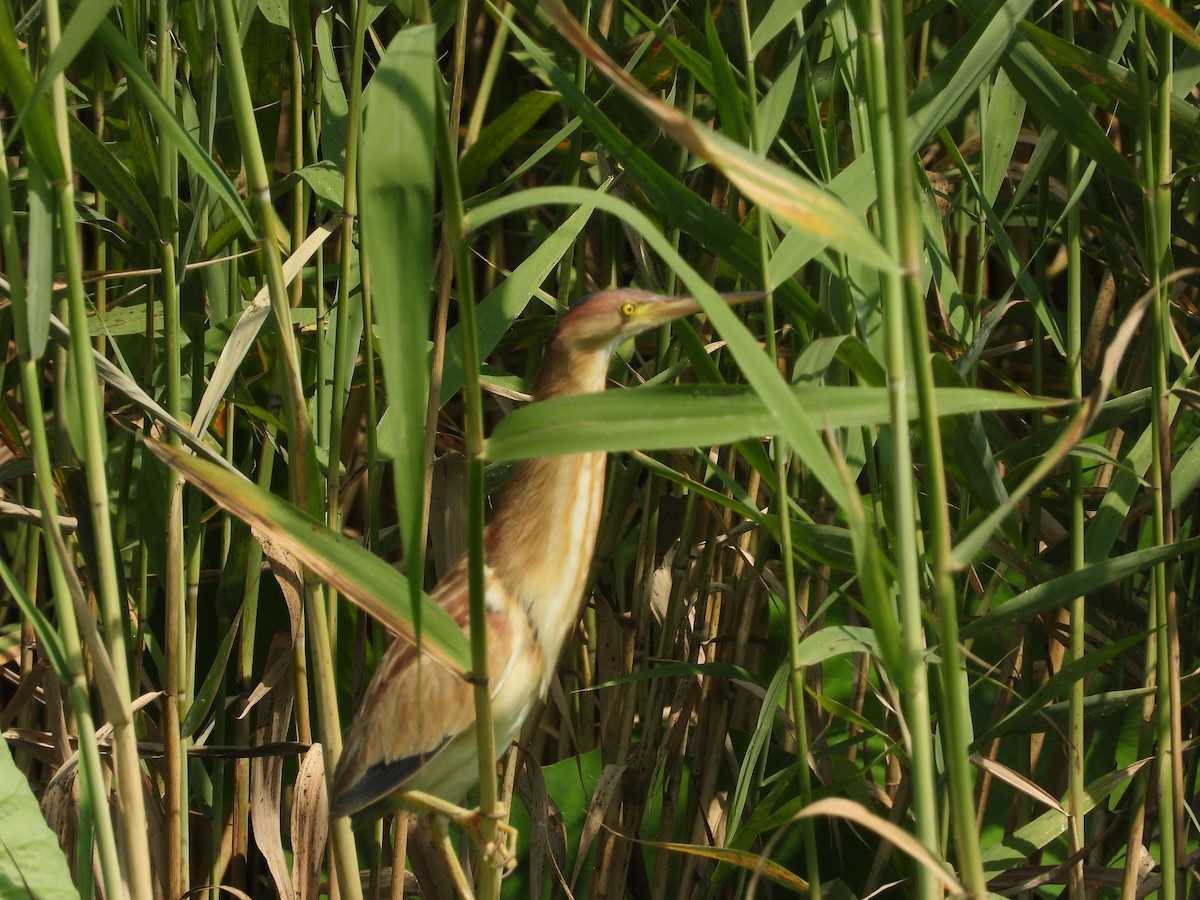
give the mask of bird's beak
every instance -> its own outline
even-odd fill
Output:
[[[653,325],[661,324],[702,311],[700,304],[691,296],[665,296],[661,295],[653,298],[652,302],[645,304],[639,311],[638,319]],[[761,299],[766,295],[762,292],[732,292],[718,294],[728,305],[735,306]]]

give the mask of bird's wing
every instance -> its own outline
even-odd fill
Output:
[[[335,776],[331,816],[350,815],[376,804],[400,789],[456,737],[472,727],[475,718],[473,688],[467,680],[439,664],[407,642],[398,639],[388,648],[367,690],[361,708],[347,734]],[[466,566],[461,562],[437,585],[432,596],[464,630],[468,630],[468,596]],[[513,652],[511,633],[506,629],[490,628],[489,653],[494,673],[497,661],[507,659]]]

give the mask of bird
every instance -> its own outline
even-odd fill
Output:
[[[519,464],[503,490],[484,536],[484,577],[489,677],[497,751],[502,754],[550,686],[562,648],[578,622],[596,541],[604,492],[606,452],[591,452],[529,459]],[[395,640],[382,657],[346,737],[335,771],[330,816],[352,815],[357,826],[408,804],[405,797],[433,797],[454,804],[476,784],[478,776],[472,683],[405,640]],[[696,299],[630,288],[600,291],[580,301],[559,319],[534,380],[533,401],[604,391],[611,354],[628,338],[701,309]],[[464,556],[435,586],[430,595],[469,636],[467,561]],[[758,293],[722,294],[730,305],[757,299]]]

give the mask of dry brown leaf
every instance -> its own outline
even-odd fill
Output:
[[[573,896],[566,882],[564,872],[567,855],[567,833],[561,812],[549,797],[541,767],[527,754],[521,753],[514,789],[520,794],[529,816],[529,853],[527,865],[529,884],[539,886],[544,885],[547,863],[551,866],[557,884],[552,894],[569,897]]]
[[[317,900],[320,886],[320,876],[329,827],[328,807],[324,774],[323,749],[321,743],[313,743],[302,759],[294,786],[291,827],[293,859],[292,881],[298,900]]]
[[[292,657],[290,652],[274,654],[269,653],[262,679],[249,695],[242,710],[238,713],[237,718],[243,719],[257,703],[269,695],[274,688],[282,682],[291,678],[292,668]],[[276,636],[275,640],[288,637],[282,634]]]
[[[620,786],[626,771],[626,766],[606,765],[603,770],[595,788],[585,819],[585,823],[580,835],[575,866],[571,876],[571,890],[575,888],[592,844],[603,826],[604,820],[613,802],[621,796]]]
[[[301,569],[294,556],[260,529],[252,527],[252,534],[261,546],[271,570],[279,585],[287,606],[289,614],[290,632],[295,641],[300,632],[300,625],[303,608],[303,577]]]
[[[281,790],[283,759],[278,756],[252,758],[250,769],[250,811],[255,843],[266,861],[280,900],[297,900],[282,843],[280,826]],[[293,696],[293,681],[283,676],[266,692],[258,706],[255,729],[251,739],[254,746],[281,741],[287,736],[290,725]],[[266,667],[268,672],[279,668],[281,658],[286,660],[286,668],[290,673],[292,644],[289,634],[280,633],[275,635],[268,653]]]
[[[637,841],[643,845],[697,857],[728,863],[764,876],[789,889],[804,893],[808,893],[808,882],[766,857],[751,852],[722,847],[674,842],[646,841]]]
[[[970,755],[970,761],[978,767],[1037,801],[1065,815],[1066,811],[1055,797],[1021,774],[997,761],[987,758],[976,753]]]

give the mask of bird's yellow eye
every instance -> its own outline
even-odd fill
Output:
[[[636,311],[636,304],[630,301],[627,301],[620,306],[620,314],[622,317],[627,319],[632,317]]]

